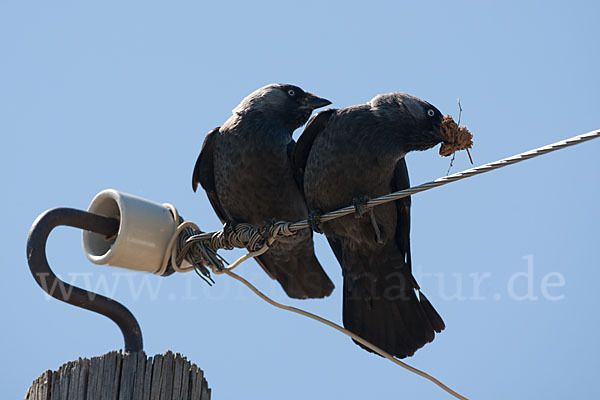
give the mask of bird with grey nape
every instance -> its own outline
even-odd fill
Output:
[[[434,106],[413,96],[401,92],[377,96],[366,104],[322,111],[311,119],[297,143],[293,157],[297,180],[302,182],[309,210],[317,214],[332,211],[354,203],[356,214],[326,222],[321,226],[337,259],[341,265],[343,277],[343,321],[346,328],[398,358],[414,355],[415,351],[434,339],[435,333],[441,332],[445,327],[443,320],[421,291],[411,271],[410,230],[410,197],[365,210],[365,200],[410,187],[409,178],[404,156],[411,151],[428,149],[445,140],[441,133],[442,114]],[[319,219],[313,218],[313,226]]]
[[[292,135],[294,130],[305,124],[313,110],[332,103],[292,85],[271,84],[257,90],[248,96],[233,110],[232,115],[222,126],[214,129],[206,136],[193,172],[192,184],[195,192],[199,183],[205,190],[210,202],[221,222],[233,224],[242,222],[260,226],[271,220],[299,221],[307,218],[307,208],[302,190],[294,179],[291,158],[295,144]],[[266,253],[255,258],[267,274],[278,281],[288,296],[295,298],[321,298],[330,294],[334,286],[322,268],[314,253],[312,230],[306,229],[294,236],[283,238],[274,243]]]

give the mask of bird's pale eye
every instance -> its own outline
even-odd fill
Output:
[[[287,93],[288,93],[288,95],[293,97],[294,95],[295,97],[295,91],[293,89],[289,89]]]
[[[433,109],[429,109],[427,112],[427,115],[431,117],[432,117],[436,114],[435,113]]]

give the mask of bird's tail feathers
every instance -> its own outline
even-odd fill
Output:
[[[441,332],[445,329],[445,324],[442,318],[424,294],[419,290],[418,292],[420,301],[419,302],[430,324],[437,334]]]
[[[414,279],[410,272],[404,272],[398,276],[405,277],[395,284],[386,281],[382,273],[371,276],[358,276],[347,273],[344,280],[343,318],[345,327],[370,342],[399,358],[410,356],[417,350],[433,340],[436,333],[441,332],[445,327],[443,320],[429,301],[412,283]],[[357,343],[367,350],[371,350]]]
[[[314,253],[306,255],[283,254],[269,251],[255,259],[270,277],[278,281],[288,296],[292,298],[304,299],[311,298],[322,298],[328,296],[334,290],[334,285],[321,266]]]

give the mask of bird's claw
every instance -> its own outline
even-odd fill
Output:
[[[361,196],[359,197],[355,197],[352,201],[352,203],[355,209],[355,218],[358,219],[362,218],[363,216],[368,210],[366,206],[370,199],[368,196]]]
[[[265,245],[269,246],[269,242],[272,238],[271,232],[275,224],[275,219],[270,219],[272,220],[265,221],[264,223],[260,229],[260,234],[262,237],[264,241],[264,245]]]
[[[355,209],[355,218],[360,219],[368,212],[370,217],[370,221],[375,233],[375,239],[378,244],[383,244],[385,243],[380,227],[377,222],[373,208],[367,208],[367,204],[370,199],[368,196],[361,196],[353,199],[352,203]]]
[[[383,233],[381,232],[381,228],[377,222],[375,217],[374,210],[370,208],[370,218],[371,224],[373,228],[374,229],[376,242],[381,245],[385,244],[385,241],[383,237]]]
[[[322,211],[317,209],[310,212],[308,216],[307,221],[310,227],[314,232],[319,233],[323,233],[322,227],[320,219],[321,215],[323,214]]]

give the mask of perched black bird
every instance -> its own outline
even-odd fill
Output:
[[[308,213],[302,190],[294,179],[291,158],[295,144],[292,135],[294,130],[306,123],[314,109],[331,104],[328,100],[320,98],[293,85],[271,84],[257,90],[248,96],[233,110],[233,114],[221,127],[213,129],[206,137],[194,169],[192,181],[194,192],[199,182],[205,190],[216,213],[222,222],[237,223],[243,222],[258,225],[273,220],[297,221],[305,219]],[[257,261],[268,274],[279,282],[289,297],[297,298],[321,298],[330,294],[334,286],[315,257],[311,230],[307,229],[292,237],[280,239],[264,254],[258,257]]]
[[[308,124],[298,141],[293,157],[298,180],[302,180],[307,203],[310,211],[327,212],[355,203],[358,215],[342,217],[322,224],[322,228],[341,266],[344,279],[343,300],[343,320],[346,328],[399,358],[413,355],[415,351],[434,339],[435,332],[441,332],[445,327],[443,320],[423,294],[411,272],[410,231],[410,197],[370,209],[361,217],[366,196],[372,198],[410,187],[404,156],[410,151],[428,149],[443,141],[441,134],[442,115],[434,106],[413,96],[401,92],[375,96],[369,103],[338,110],[332,109],[318,113]]]

